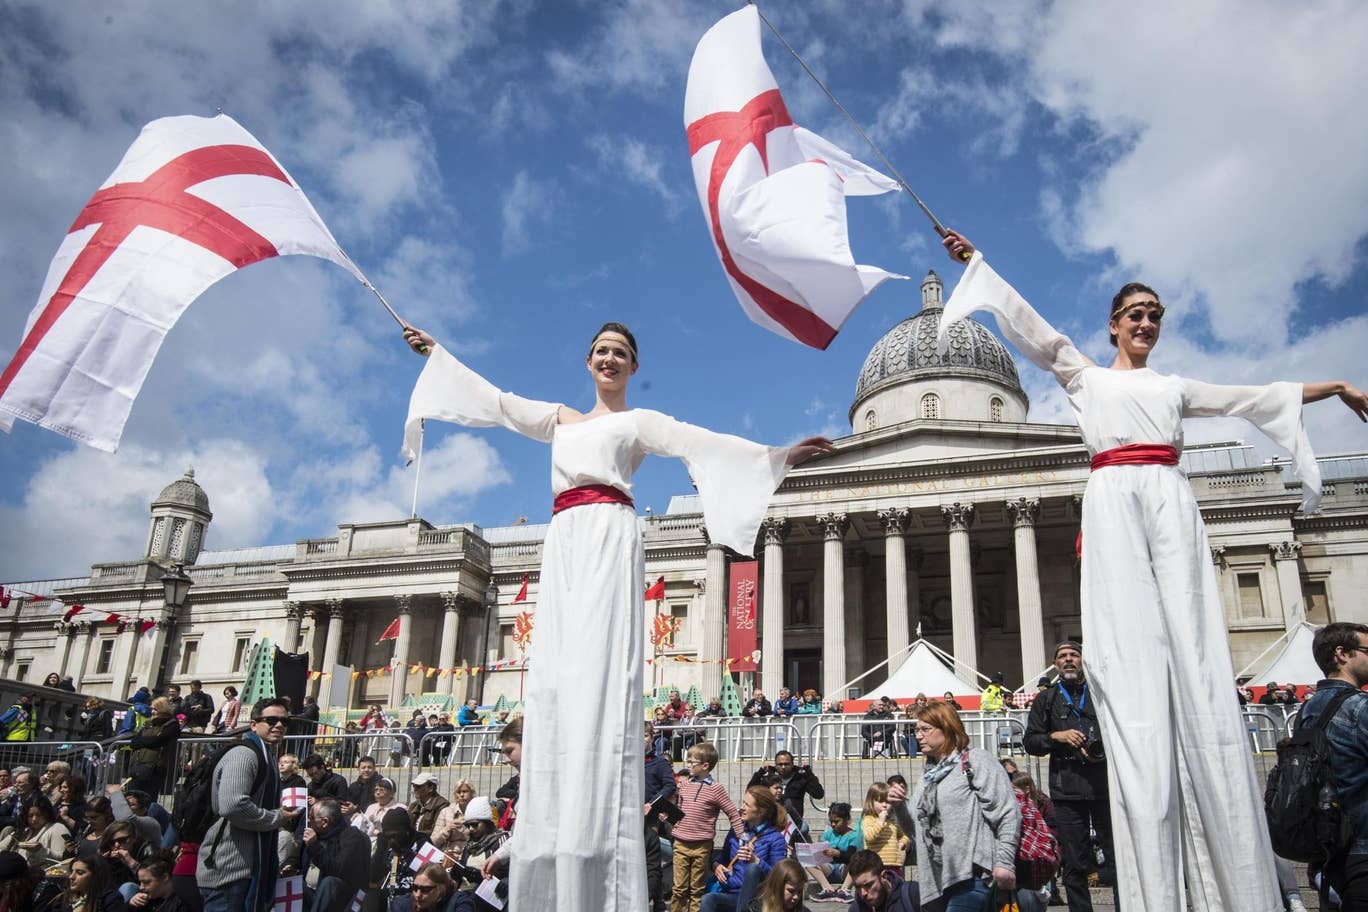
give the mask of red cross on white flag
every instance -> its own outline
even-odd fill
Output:
[[[879,194],[897,189],[897,183],[819,136],[794,124],[761,50],[759,14],[749,5],[720,20],[702,37],[694,53],[688,77],[684,113],[696,185],[713,240],[729,283],[749,318],[772,332],[824,350],[857,305],[887,278],[903,278],[876,267],[855,264],[849,245],[845,200],[846,196]]]
[[[281,801],[281,806],[287,808],[301,808],[307,806],[307,800],[308,798],[307,789],[303,787],[289,787],[282,790]]]
[[[287,877],[282,877],[277,880],[274,905],[274,912],[304,912],[304,885],[302,875]]]
[[[422,847],[418,850],[410,864],[411,870],[418,871],[428,864],[440,863],[443,857],[442,851],[430,842],[425,842]]]
[[[260,143],[232,118],[222,114],[211,118],[184,116],[164,118],[148,123],[109,178],[80,212],[57,251],[14,357],[0,376],[0,429],[8,431],[17,417],[105,451],[115,450],[132,405],[164,337],[191,302],[215,282],[239,268],[277,255],[306,254],[332,260],[365,283],[365,277],[344,253],[298,185]]]

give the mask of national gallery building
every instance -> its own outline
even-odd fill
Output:
[[[830,699],[854,698],[886,679],[884,667],[848,688],[843,686],[901,651],[919,634],[984,674],[1002,671],[1010,688],[1032,683],[1049,666],[1052,644],[1081,634],[1076,540],[1090,460],[1075,426],[1027,422],[1028,402],[1011,355],[987,328],[969,320],[955,326],[946,357],[934,349],[942,303],[942,282],[931,272],[921,285],[921,307],[877,340],[856,380],[848,436],[837,441],[837,453],[792,471],[770,505],[756,548],[760,586],[757,683],[772,697],[781,685],[816,689]],[[49,671],[72,677],[78,691],[124,698],[137,687],[201,679],[215,699],[225,683],[241,684],[253,646],[264,637],[288,652],[308,652],[322,703],[444,704],[444,697],[520,698],[519,614],[532,613],[531,661],[538,661],[535,616],[544,526],[435,525],[425,520],[340,524],[334,537],[235,550],[204,550],[212,519],[211,498],[189,471],[154,497],[144,555],[97,564],[78,578],[5,583],[16,595],[0,615],[0,676],[40,682]],[[1297,514],[1301,488],[1283,461],[1263,462],[1244,444],[1190,446],[1182,456],[1209,530],[1235,662],[1232,675],[1300,621],[1368,620],[1368,453],[1323,458],[1324,513],[1308,519]],[[665,598],[645,611],[673,615],[678,629],[645,673],[648,685],[698,686],[705,696],[717,695],[727,660],[727,568],[736,556],[710,543],[695,495],[682,494],[662,514],[643,516],[647,582],[664,576]],[[182,563],[194,583],[182,608],[167,608],[160,576]],[[398,639],[376,642],[397,617]],[[67,623],[62,614],[74,603],[86,606]],[[110,613],[129,620],[122,630],[105,620]],[[502,664],[506,668],[472,675],[469,669]],[[525,578],[529,595],[514,603]]]

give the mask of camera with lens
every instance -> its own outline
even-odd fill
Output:
[[[1092,724],[1083,729],[1085,736],[1085,743],[1079,750],[1080,757],[1084,762],[1093,763],[1103,762],[1106,758],[1103,742],[1099,731],[1096,725]]]

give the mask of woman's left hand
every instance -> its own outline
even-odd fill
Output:
[[[994,867],[992,874],[993,878],[1000,890],[1016,890],[1016,878],[1014,870],[1002,867]]]
[[[821,436],[813,436],[805,439],[790,447],[786,461],[789,466],[797,466],[808,460],[820,455],[826,455],[835,452],[835,447],[831,440]]]
[[[1346,383],[1343,390],[1339,394],[1342,401],[1363,421],[1368,422],[1368,393]]]
[[[742,863],[748,863],[755,860],[755,855],[751,846],[747,845],[740,847],[736,853],[735,860]]]

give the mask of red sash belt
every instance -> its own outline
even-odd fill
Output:
[[[1168,445],[1150,444],[1129,444],[1100,452],[1091,458],[1091,470],[1095,471],[1104,467],[1118,465],[1178,465],[1179,455],[1176,448]]]
[[[1091,470],[1095,471],[1104,467],[1119,465],[1179,465],[1179,454],[1176,448],[1170,445],[1150,444],[1129,444],[1100,452],[1091,459]],[[1082,551],[1082,531],[1077,534],[1075,545],[1077,558],[1081,559]]]
[[[630,507],[634,505],[631,496],[610,485],[593,484],[569,489],[555,496],[553,507],[553,515],[570,508],[584,505],[602,503],[619,503]]]

